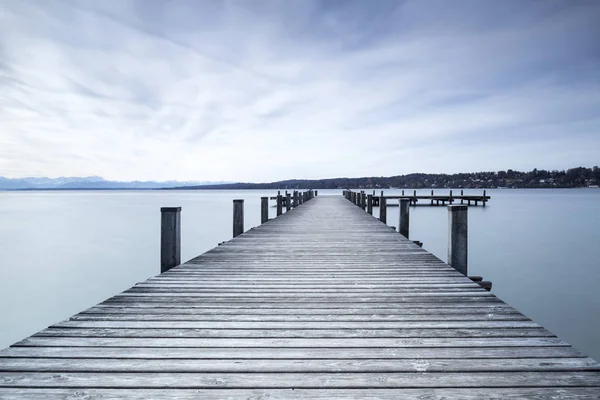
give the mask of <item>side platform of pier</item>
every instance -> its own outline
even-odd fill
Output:
[[[465,276],[342,197],[319,196],[191,260],[0,351],[0,399],[225,399],[229,398],[270,399],[296,398],[325,399],[367,398],[372,399],[522,399],[579,399],[600,397],[600,366]]]

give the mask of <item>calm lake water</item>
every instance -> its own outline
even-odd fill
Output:
[[[159,272],[160,206],[182,206],[182,259],[187,260],[208,250],[232,236],[232,199],[245,198],[245,229],[260,223],[260,196],[274,195],[276,191],[105,191],[47,192],[0,192],[0,334],[0,349],[106,299]],[[554,190],[487,190],[492,197],[487,207],[469,208],[469,273],[493,281],[493,293],[595,359],[600,361],[600,189]],[[412,207],[410,239],[424,241],[424,247],[445,261],[447,238],[447,212],[445,207]],[[398,226],[398,207],[388,207],[388,225]],[[318,195],[341,194],[341,190],[331,191],[320,190]],[[395,190],[386,190],[386,194],[400,193]],[[480,195],[481,190],[464,192]],[[271,217],[275,216],[275,208],[270,208]]]

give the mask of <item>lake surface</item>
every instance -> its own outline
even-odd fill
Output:
[[[245,229],[260,223],[260,196],[273,196],[277,191],[85,191],[63,192],[0,192],[0,335],[0,349],[104,300],[159,272],[160,206],[182,206],[182,260],[188,260],[232,237],[232,199],[245,198]],[[487,207],[470,207],[469,212],[469,275],[480,275],[493,282],[493,293],[551,331],[599,361],[600,358],[600,189],[510,190],[487,190],[492,197]],[[411,207],[411,239],[423,241],[425,248],[446,261],[447,243],[447,211],[445,207]],[[388,225],[398,226],[398,207],[388,207]],[[320,190],[319,195],[341,195],[341,190],[330,191]],[[465,190],[465,194],[481,194],[481,190]],[[399,190],[385,190],[386,194],[399,194]],[[270,207],[270,216],[275,217],[275,208]],[[417,193],[429,194],[429,189]],[[373,215],[380,215],[376,207]]]

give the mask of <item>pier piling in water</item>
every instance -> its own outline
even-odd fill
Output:
[[[448,264],[455,268],[458,271],[466,276],[468,273],[467,263],[468,257],[468,206],[460,205],[450,205],[448,208],[448,223],[449,227],[448,240]]]
[[[234,199],[233,202],[233,236],[234,238],[240,235],[244,232],[244,199]]]
[[[267,222],[269,218],[268,217],[268,201],[269,201],[268,197],[261,197],[261,224],[263,224]]]
[[[180,220],[181,207],[161,207],[161,274],[180,264],[181,262],[181,218]]]
[[[399,233],[408,239],[409,237],[409,209],[410,199],[399,199],[399,206],[400,210],[399,215]]]
[[[387,219],[387,211],[386,198],[382,196],[381,198],[380,196],[379,207],[379,220],[382,222],[386,223]]]

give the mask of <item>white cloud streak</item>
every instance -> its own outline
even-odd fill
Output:
[[[598,164],[600,141],[600,54],[595,38],[600,37],[598,2],[470,1],[445,2],[429,1],[388,2],[226,1],[20,1],[0,0],[0,174],[8,177],[97,175],[116,180],[212,180],[269,181],[281,179],[404,174],[411,172],[450,172],[514,168],[557,168]]]

